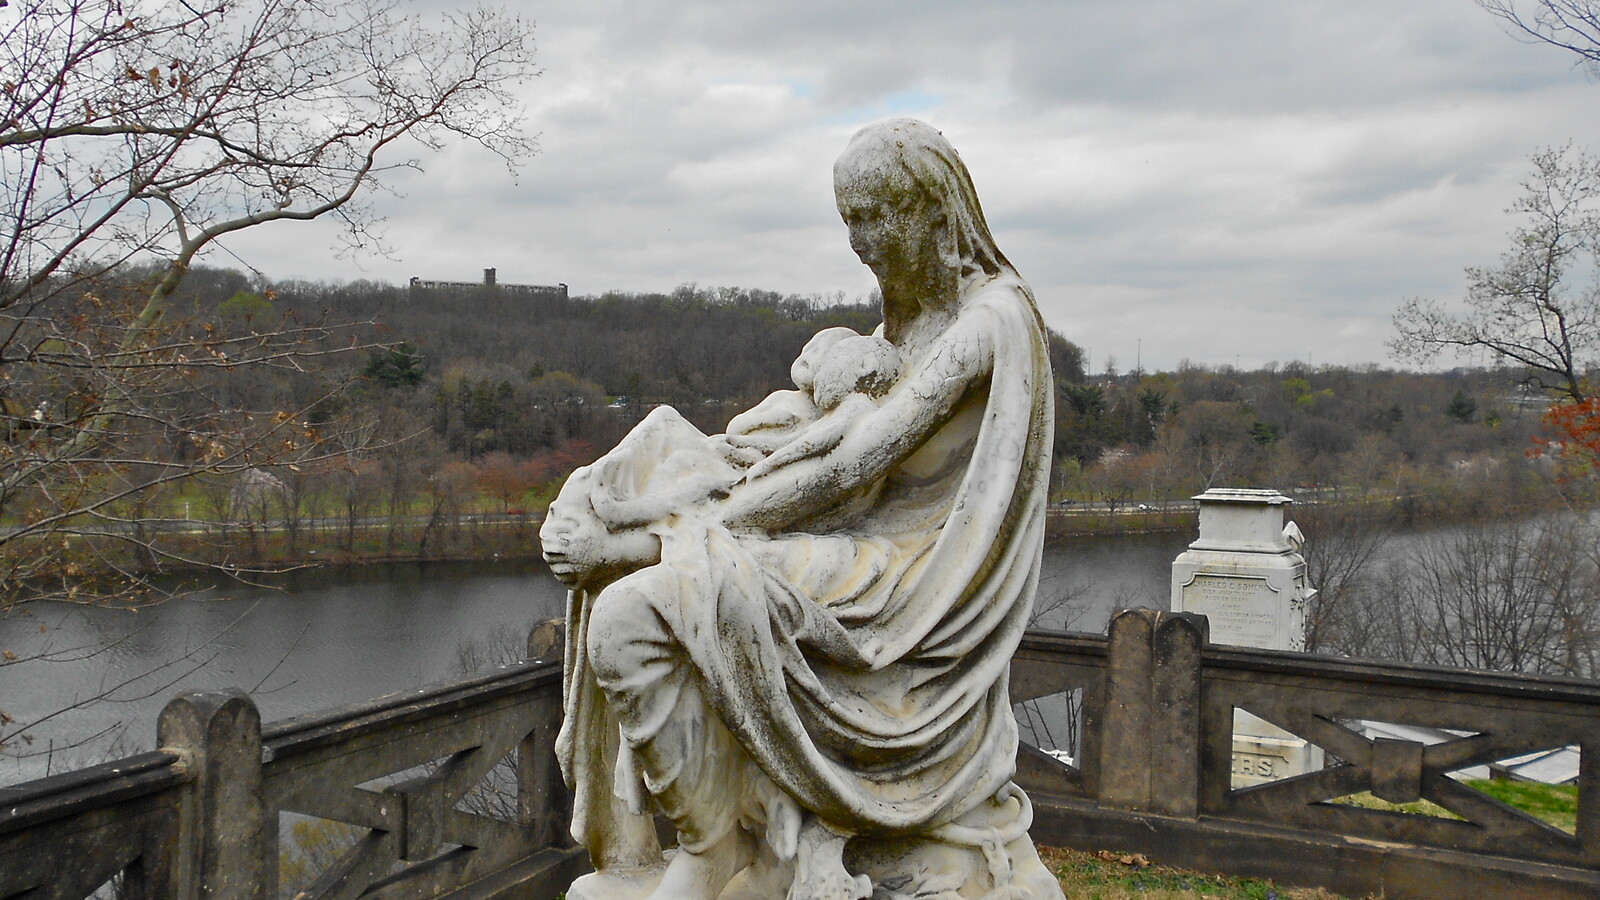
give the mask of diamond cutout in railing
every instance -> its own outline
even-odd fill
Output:
[[[450,757],[441,757],[425,763],[402,770],[386,774],[357,784],[357,789],[379,793],[399,784],[433,775]]]
[[[1325,767],[1325,748],[1302,735],[1240,707],[1233,708],[1233,734],[1231,754],[1231,789],[1237,790],[1273,783],[1319,771]]]
[[[518,751],[513,751],[495,763],[483,777],[455,803],[454,808],[461,812],[492,819],[511,824],[518,824],[520,820],[517,770]]]
[[[1080,768],[1083,752],[1083,690],[1079,688],[1048,695],[1014,704],[1013,711],[1017,719],[1022,744],[1017,759],[1016,782],[1026,790],[1062,796],[1080,796],[1084,790]]]
[[[369,829],[348,823],[293,813],[281,813],[279,820],[279,849],[278,860],[280,893],[284,896],[297,896],[312,885],[318,878],[338,866],[343,858],[369,833]]]
[[[1576,745],[1543,748],[1506,757],[1484,765],[1465,767],[1447,773],[1456,786],[1472,794],[1451,790],[1452,800],[1465,801],[1467,817],[1477,820],[1484,811],[1493,816],[1495,809],[1515,816],[1519,813],[1537,821],[1542,827],[1568,835],[1576,835],[1581,749]],[[1496,806],[1483,807],[1480,797],[1497,804],[1503,804],[1517,813],[1511,813]]]
[[[1083,715],[1083,690],[1078,688],[1016,703],[1013,707],[1022,741],[1067,764],[1076,766],[1082,755]]]

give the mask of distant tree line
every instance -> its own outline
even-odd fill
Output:
[[[720,431],[730,416],[789,383],[788,367],[807,339],[819,329],[842,324],[867,333],[880,321],[875,300],[686,284],[669,292],[523,297],[494,290],[430,291],[366,281],[319,283],[289,281],[256,286],[273,294],[271,315],[377,321],[386,346],[370,351],[357,370],[360,387],[327,414],[374,416],[394,439],[417,436],[395,452],[476,462],[491,453],[534,462],[556,453],[569,462],[602,453],[654,404],[671,403],[706,432]],[[1416,515],[1473,514],[1450,504],[1503,504],[1535,496],[1559,474],[1553,461],[1526,458],[1550,400],[1509,369],[1462,368],[1424,374],[1369,366],[1313,366],[1294,361],[1249,370],[1184,363],[1171,372],[1089,372],[1082,348],[1053,331],[1048,339],[1057,388],[1055,495],[1060,499],[1111,504],[1164,502],[1212,487],[1249,485],[1395,497]],[[228,306],[252,286],[239,273],[213,269],[190,279]]]
[[[379,551],[413,556],[442,551],[457,521],[474,511],[536,512],[573,468],[599,456],[656,404],[671,403],[709,434],[773,389],[789,386],[789,365],[811,334],[836,324],[870,332],[880,317],[874,300],[685,285],[668,292],[563,297],[518,295],[487,288],[462,291],[421,290],[369,281],[339,283],[271,282],[228,269],[195,266],[172,297],[171,306],[196,332],[224,342],[324,321],[351,323],[325,340],[364,343],[366,350],[321,357],[309,367],[214,366],[193,375],[194,390],[167,396],[172,422],[200,422],[218,410],[300,409],[294,434],[317,453],[291,449],[194,482],[143,492],[116,511],[129,522],[175,517],[276,526],[292,556],[308,534],[307,524],[339,520],[342,547],[357,553],[375,518],[388,520]],[[1558,459],[1526,457],[1550,398],[1523,386],[1510,370],[1470,369],[1421,374],[1380,368],[1272,364],[1252,371],[1185,363],[1172,372],[1088,372],[1082,349],[1059,334],[1049,334],[1057,413],[1053,500],[1118,509],[1137,504],[1161,505],[1215,486],[1273,486],[1305,498],[1378,501],[1411,518],[1471,518],[1491,509],[1529,508],[1588,482],[1562,480]],[[13,427],[22,430],[35,407],[69,415],[73,386],[65,382],[8,385]],[[151,436],[142,452],[155,467],[207,453],[180,428]],[[267,534],[232,527],[222,545],[197,557],[228,556],[228,540]],[[160,539],[142,534],[134,547]]]

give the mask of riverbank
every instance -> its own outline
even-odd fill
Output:
[[[266,573],[306,568],[425,562],[462,562],[540,558],[538,531],[543,517],[535,514],[477,514],[448,518],[409,518],[393,521],[371,520],[352,523],[320,522],[313,526],[288,527],[282,524],[185,522],[178,526],[130,536],[112,535],[70,538],[70,563],[92,581],[97,573],[123,572],[140,578],[205,570]]]
[[[1194,532],[1198,529],[1198,510],[1191,508],[1166,510],[1127,510],[1115,512],[1103,511],[1084,512],[1053,509],[1047,514],[1046,529],[1046,543],[1073,537]]]
[[[381,563],[539,558],[538,534],[542,513],[475,513],[444,517],[407,516],[394,520],[373,518],[350,521],[327,519],[295,523],[227,523],[181,520],[137,533],[71,538],[71,556],[82,572],[117,571],[144,576],[198,569],[276,571],[309,566],[369,565]],[[1052,509],[1046,520],[1046,541],[1051,543],[1075,537],[1194,532],[1198,522],[1194,509],[1097,511]]]
[[[82,576],[118,572],[139,576],[205,568],[246,571],[273,571],[307,566],[358,565],[397,562],[529,559],[540,557],[538,532],[543,512],[460,512],[449,515],[305,519],[293,521],[225,523],[176,518],[119,534],[69,538],[71,562]],[[1309,526],[1328,515],[1358,514],[1361,519],[1395,526],[1432,527],[1549,511],[1549,505],[1529,501],[1492,508],[1425,496],[1368,496],[1358,498],[1330,498],[1293,507],[1289,514]],[[1045,540],[1050,545],[1074,538],[1198,533],[1198,511],[1191,505],[1175,501],[1168,508],[1052,506],[1047,515]]]

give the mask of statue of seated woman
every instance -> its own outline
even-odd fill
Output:
[[[1009,662],[1026,627],[1040,567],[1052,429],[1052,386],[1043,328],[1029,290],[990,237],[967,171],[943,136],[923,123],[900,118],[861,130],[835,165],[836,198],[854,250],[878,278],[883,300],[882,347],[837,334],[796,361],[796,392],[781,392],[730,425],[730,435],[708,438],[668,408],[654,411],[605,457],[569,478],[540,533],[552,570],[570,586],[560,762],[574,794],[573,837],[588,849],[596,871],[570,886],[571,900],[910,900],[1059,900],[1061,892],[1027,837],[1032,807],[1012,781],[1018,740],[1008,695]],[[677,849],[663,858],[652,820],[659,813],[677,830]]]

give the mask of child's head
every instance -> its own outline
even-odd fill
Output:
[[[597,475],[593,467],[581,467],[573,473],[550,506],[539,533],[544,559],[558,579],[572,588],[596,587],[660,559],[660,539],[644,528],[636,526],[611,528],[596,510]],[[601,487],[601,495],[609,493]]]
[[[860,337],[859,333],[847,327],[840,326],[824,329],[815,334],[807,343],[791,366],[791,378],[796,387],[804,391],[810,392],[814,382],[814,375],[824,356],[841,341],[853,337]]]
[[[848,394],[859,393],[875,399],[885,395],[899,379],[903,363],[897,349],[882,337],[854,334],[834,343],[816,366],[813,377],[812,400],[820,409],[833,410]]]

